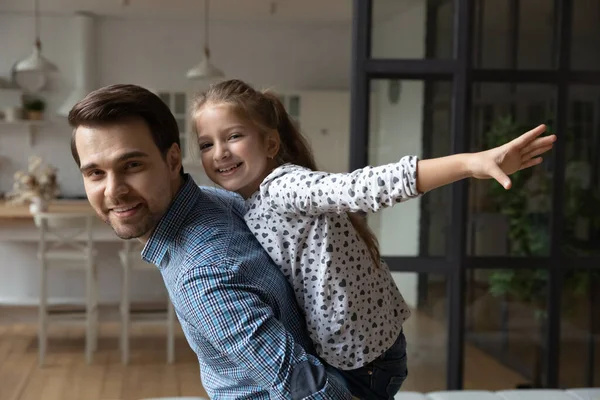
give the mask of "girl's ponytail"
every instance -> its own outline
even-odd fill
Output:
[[[317,167],[310,146],[297,127],[279,99],[274,93],[266,92],[262,94],[273,104],[274,114],[277,124],[277,131],[279,132],[280,144],[280,148],[276,160],[279,165],[290,163],[297,165],[316,171]],[[381,259],[377,238],[367,224],[365,219],[359,215],[354,213],[348,213],[348,216],[354,228],[367,246],[371,257],[375,264],[375,268],[379,266]]]
[[[276,125],[276,129],[279,133],[280,145],[279,151],[276,158],[278,165],[282,165],[286,163],[291,163],[313,170],[317,170],[317,168],[312,151],[308,142],[299,131],[296,124],[289,115],[282,104],[277,95],[267,91],[262,94],[271,104],[274,112],[274,121]]]

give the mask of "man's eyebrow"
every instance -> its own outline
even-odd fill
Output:
[[[125,161],[132,158],[146,158],[150,156],[146,153],[141,151],[131,151],[122,154],[113,161],[117,162],[117,163]],[[80,167],[80,171],[85,171],[91,169],[97,168],[99,164],[93,163],[89,163]]]

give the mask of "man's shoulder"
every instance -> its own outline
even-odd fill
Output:
[[[242,197],[236,193],[219,188],[215,187],[199,186],[199,188],[203,196],[205,196],[208,200],[213,202],[218,205],[229,206],[233,205],[236,206],[243,205],[244,201]]]
[[[190,209],[181,227],[181,231],[191,231],[195,232],[210,231],[220,228],[224,228],[233,224],[239,224],[244,222],[245,206],[244,200],[238,194],[217,188],[201,186],[195,201],[194,207]]]
[[[209,187],[201,187],[201,193],[196,206],[188,215],[185,222],[181,225],[176,240],[177,246],[193,258],[199,255],[203,255],[209,252],[220,257],[225,257],[237,253],[239,249],[248,250],[260,247],[244,220],[245,206],[244,200],[237,194],[221,189]]]

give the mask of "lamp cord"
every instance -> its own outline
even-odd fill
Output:
[[[208,24],[209,16],[209,0],[205,0],[205,21],[204,25],[205,31],[204,40],[205,42],[204,47],[204,51],[207,58],[210,56],[209,43],[209,28]]]
[[[34,3],[35,4],[34,8],[35,28],[35,41],[36,47],[40,50],[41,50],[41,46],[39,22],[39,0],[35,0]]]

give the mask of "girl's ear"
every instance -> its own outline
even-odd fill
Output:
[[[280,139],[277,130],[271,130],[268,134],[266,138],[266,149],[268,158],[273,159],[277,156],[280,146]]]

